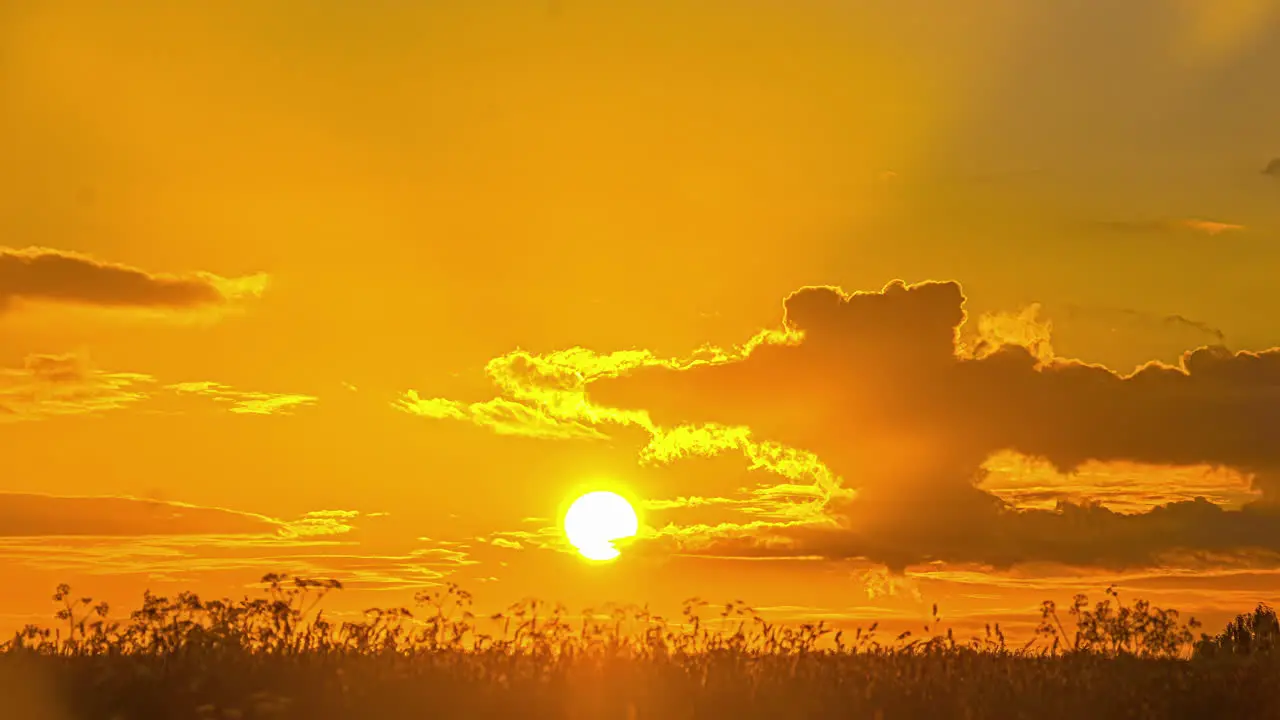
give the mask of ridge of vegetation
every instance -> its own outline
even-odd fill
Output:
[[[369,608],[360,621],[331,621],[319,604],[327,594],[343,589],[339,581],[268,574],[260,598],[205,600],[188,591],[169,598],[145,592],[141,607],[114,621],[108,606],[59,586],[54,627],[29,625],[0,646],[0,690],[12,698],[13,717],[102,718],[117,720],[177,718],[379,718],[444,717],[669,718],[831,717],[1102,718],[1280,717],[1280,697],[1272,690],[1280,672],[1280,623],[1266,604],[1238,617],[1219,634],[1194,636],[1199,623],[1139,599],[1126,605],[1113,587],[1096,604],[1079,594],[1065,611],[1071,631],[1054,602],[1045,602],[1036,635],[1027,644],[1012,647],[997,624],[967,641],[940,629],[936,604],[922,638],[903,633],[882,642],[875,623],[850,635],[821,623],[771,623],[739,600],[715,606],[696,598],[685,601],[680,618],[661,618],[641,606],[616,606],[571,616],[565,607],[526,599],[490,617],[475,616],[470,593],[455,584],[415,595],[414,607]]]

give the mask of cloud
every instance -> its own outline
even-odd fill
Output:
[[[612,378],[641,367],[672,368],[708,367],[734,362],[761,347],[799,343],[800,335],[783,330],[763,330],[738,347],[725,348],[706,345],[684,358],[661,358],[644,349],[603,354],[577,347],[545,354],[516,350],[489,361],[485,370],[502,395],[484,402],[468,403],[442,398],[424,399],[414,390],[407,391],[392,406],[425,417],[471,422],[498,433],[562,439],[604,439],[610,427],[638,430],[648,437],[637,455],[642,465],[661,465],[692,457],[710,457],[729,452],[740,453],[752,471],[762,470],[786,479],[782,482],[761,482],[756,488],[742,488],[738,509],[756,518],[768,518],[780,527],[817,514],[830,498],[846,494],[839,479],[814,454],[775,441],[757,438],[749,427],[712,423],[665,425],[654,422],[644,409],[626,410],[593,402],[586,393],[589,384],[603,378]]]
[[[279,537],[298,537],[341,533],[350,529],[346,522],[354,515],[347,513],[320,513],[305,515],[299,521],[287,522],[260,515],[218,508],[203,507],[174,502],[134,498],[125,496],[72,497],[35,494],[0,493],[0,537],[73,536],[117,537],[122,536],[253,535]]]
[[[177,275],[151,273],[122,264],[108,262],[78,253],[41,247],[29,247],[24,249],[0,248],[0,310],[16,299],[82,305],[106,308],[128,308],[174,310],[191,310],[222,306],[243,298],[259,296],[265,289],[267,278],[262,274],[236,278],[224,278],[208,273]]]
[[[534,405],[525,404],[502,398],[495,398],[485,402],[464,403],[443,398],[421,398],[415,391],[411,390],[392,404],[396,409],[426,418],[464,420],[489,429],[498,434],[553,439],[602,439],[608,436],[585,424],[569,419],[557,417]]]
[[[1150,363],[1129,374],[1053,356],[1044,327],[1024,312],[1019,323],[980,321],[969,327],[960,286],[955,282],[895,283],[878,292],[845,293],[832,287],[804,287],[785,298],[782,332],[802,336],[802,343],[763,344],[729,362],[679,366],[653,364],[633,368],[624,376],[593,379],[587,391],[596,405],[642,409],[655,425],[750,428],[751,435],[811,453],[839,475],[854,494],[827,498],[828,521],[783,526],[721,538],[715,552],[746,556],[818,555],[834,558],[867,557],[895,568],[936,560],[1007,566],[1035,560],[1114,567],[1158,564],[1178,554],[1280,553],[1280,350],[1235,353],[1210,345],[1185,354],[1178,365]],[[1068,476],[1088,462],[1125,462],[1149,465],[1228,467],[1250,476],[1261,498],[1233,511],[1202,500],[1174,502],[1140,514],[1122,514],[1097,505],[1061,503],[1053,510],[1016,510],[981,487],[986,459],[1002,450],[1042,459]]]
[[[122,496],[62,496],[21,493],[0,493],[0,560],[15,562],[44,570],[65,570],[93,573],[163,573],[189,561],[189,571],[270,566],[268,559],[282,552],[297,552],[300,547],[334,544],[334,538],[351,532],[356,513],[325,511],[307,514],[290,521],[236,510]]]
[[[37,355],[29,355],[20,369],[0,369],[0,421],[32,420],[69,415],[93,415],[130,406],[148,398],[148,394],[142,389],[155,381],[151,376],[135,373],[108,373],[92,368],[85,359],[74,355]]]
[[[1269,175],[1274,178],[1280,179],[1280,158],[1276,158],[1271,160],[1263,170],[1263,174]]]
[[[444,548],[392,548],[364,547],[359,541],[309,537],[296,539],[265,536],[198,536],[93,537],[89,536],[69,536],[53,538],[0,538],[0,562],[66,575],[143,575],[151,582],[171,582],[189,589],[193,582],[220,579],[237,585],[268,572],[282,572],[297,576],[338,578],[348,589],[411,590],[442,585],[445,578],[461,567],[478,564],[464,550]]]
[[[277,414],[289,414],[297,407],[315,404],[319,400],[314,396],[299,394],[272,393],[253,391],[239,391],[225,384],[209,381],[179,383],[165,386],[165,388],[182,394],[195,395],[211,398],[216,402],[229,404],[229,412],[240,414],[268,415]]]
[[[1069,475],[1057,472],[1048,462],[1005,451],[992,454],[983,465],[981,487],[1013,507],[1023,509],[1054,509],[1060,501],[1075,503],[1094,502],[1112,510],[1129,513],[1142,512],[1156,506],[1204,498],[1217,505],[1238,508],[1259,498],[1260,494],[1253,486],[1252,477],[1227,468],[1204,466],[1165,467],[1121,462],[1088,462]]]
[[[643,509],[653,511],[734,505],[739,505],[748,501],[740,499],[717,497],[684,496],[670,499],[646,499],[640,502]]]
[[[1101,362],[1114,369],[1133,369],[1156,359],[1176,366],[1187,349],[1207,345],[1228,346],[1227,334],[1213,324],[1181,314],[1155,312],[1118,306],[1065,304],[1048,306],[1046,314],[1054,319],[1053,335],[1055,343],[1072,350],[1077,359]]]
[[[1227,232],[1237,232],[1246,230],[1245,226],[1238,224],[1199,219],[1189,218],[1185,219],[1126,221],[1099,221],[1097,225],[1113,231],[1125,233],[1141,233],[1145,234],[1156,233],[1194,232],[1215,236]]]
[[[153,376],[139,373],[107,372],[94,368],[87,358],[74,354],[34,354],[27,356],[21,368],[0,368],[0,422],[37,420],[74,415],[96,416],[106,412],[136,407],[156,398],[157,381]],[[318,399],[310,395],[240,391],[218,382],[204,381],[179,383],[158,388],[182,395],[206,397],[227,405],[230,412],[240,414],[288,414],[297,407],[314,404]]]
[[[1143,323],[1163,326],[1172,329],[1185,329],[1201,334],[1206,339],[1217,345],[1226,345],[1226,338],[1224,332],[1211,324],[1176,314],[1159,315],[1129,308],[1086,306],[1069,304],[1064,307],[1068,319],[1093,318],[1115,322],[1121,321],[1131,325]]]
[[[1060,503],[1055,510],[1012,510],[1004,508],[988,513],[952,513],[932,518],[937,522],[949,522],[951,527],[905,523],[897,514],[898,526],[860,527],[846,515],[838,525],[798,525],[725,535],[681,550],[732,557],[818,557],[838,560],[871,559],[897,571],[924,563],[975,564],[999,570],[1040,562],[1115,570],[1189,564],[1208,567],[1237,563],[1248,567],[1276,565],[1280,546],[1280,515],[1273,506],[1251,505],[1234,512],[1201,499],[1162,506],[1143,513],[1123,514],[1092,504]],[[871,511],[870,505],[858,510]]]
[[[374,521],[379,515],[346,510],[316,510],[289,521],[251,512],[121,496],[74,497],[0,492],[0,561],[43,571],[77,574],[143,574],[155,581],[190,582],[219,573],[234,582],[269,571],[340,578],[348,588],[397,589],[432,587],[459,567],[475,564],[463,544],[416,540],[411,547],[370,536],[357,523]]]

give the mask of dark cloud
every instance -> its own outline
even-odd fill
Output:
[[[1276,158],[1271,160],[1263,170],[1263,174],[1269,175],[1280,180],[1280,158]]]
[[[1180,314],[1166,315],[1161,319],[1165,324],[1193,329],[1211,336],[1215,339],[1217,345],[1225,346],[1226,342],[1225,334],[1219,329],[1207,323],[1188,318]]]
[[[771,539],[741,538],[758,552],[869,558],[896,566],[937,559],[1006,565],[1037,560],[1113,566],[1143,565],[1178,552],[1280,551],[1280,517],[1272,514],[1280,493],[1280,350],[1234,353],[1212,345],[1185,354],[1179,366],[1150,363],[1127,375],[1075,360],[1037,358],[1029,348],[1007,344],[966,351],[958,339],[966,317],[961,287],[955,282],[930,282],[909,286],[897,280],[878,292],[846,294],[829,287],[803,287],[784,301],[784,324],[805,334],[800,345],[760,345],[744,361],[679,369],[647,366],[619,379],[600,379],[588,389],[595,402],[646,409],[662,425],[708,422],[750,426],[758,435],[817,453],[858,495],[834,508],[839,528],[792,528]],[[1138,515],[1122,515],[1100,507],[1062,504],[1057,510],[1015,511],[979,487],[984,459],[1004,449],[1043,459],[1065,474],[1090,461],[1126,461],[1149,464],[1222,466],[1253,474],[1264,499],[1242,510],[1226,510],[1205,502],[1176,503]]]
[[[983,516],[957,513],[947,518],[952,525],[911,523],[863,528],[844,516],[840,527],[800,526],[777,528],[766,536],[742,531],[704,544],[718,555],[745,557],[807,557],[817,555],[830,559],[872,559],[898,571],[922,562],[977,563],[1003,570],[1025,563],[1046,562],[1120,570],[1173,563],[1222,564],[1245,555],[1272,565],[1280,551],[1280,513],[1266,505],[1251,505],[1239,510],[1228,510],[1202,499],[1168,504],[1140,514],[1122,514],[1094,504],[1059,503],[1057,510],[1003,510]]]
[[[35,247],[23,249],[0,248],[0,309],[16,298],[116,308],[190,309],[222,305],[242,295],[260,293],[265,282],[264,276],[228,279],[205,273],[178,276],[153,273],[71,252]]]

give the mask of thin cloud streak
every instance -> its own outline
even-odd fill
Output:
[[[85,359],[73,354],[53,355],[36,354],[27,356],[21,368],[0,369],[0,421],[37,420],[70,415],[95,415],[134,406],[150,396],[143,388],[154,383],[154,377],[138,373],[109,373],[92,368]]]
[[[237,390],[225,384],[209,381],[179,383],[160,387],[155,377],[144,373],[107,372],[95,368],[85,356],[69,353],[65,354],[34,354],[27,356],[21,368],[0,368],[0,423],[6,422],[42,420],[74,415],[97,416],[110,412],[144,407],[147,401],[156,399],[160,390],[187,396],[207,398],[227,406],[231,413],[260,415],[291,414],[294,409],[315,404],[319,400],[314,396],[292,393],[273,393]]]
[[[1244,225],[1233,223],[1191,218],[1169,220],[1109,221],[1098,221],[1095,226],[1121,233],[1166,233],[1191,232],[1214,236],[1229,232],[1242,232],[1247,229]]]
[[[143,575],[156,580],[197,581],[213,574],[242,575],[272,571],[336,577],[349,586],[376,589],[422,588],[437,585],[456,569],[475,564],[465,544],[416,540],[417,547],[387,547],[386,543],[368,543],[356,527],[363,519],[377,517],[348,510],[323,510],[306,513],[290,521],[250,512],[122,496],[77,497],[0,492],[0,561],[35,570],[91,575]]]
[[[0,493],[0,537],[57,537],[228,536],[252,536],[284,539],[344,534],[353,529],[349,522],[360,515],[353,511],[321,511],[305,514],[296,520],[286,521],[248,512],[127,496],[66,496],[23,493]]]
[[[216,402],[229,405],[229,412],[239,414],[268,415],[289,415],[296,408],[312,405],[318,402],[318,398],[310,395],[237,390],[225,384],[211,381],[175,383],[164,388],[182,394],[195,395],[209,398]]]

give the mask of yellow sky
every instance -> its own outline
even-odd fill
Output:
[[[783,298],[809,284],[878,292],[891,280],[961,282],[968,318],[961,335],[1031,345],[1036,356],[1102,363],[1119,373],[1208,344],[1258,352],[1280,344],[1280,299],[1270,287],[1280,256],[1280,184],[1260,172],[1280,151],[1280,97],[1267,80],[1280,65],[1280,4],[1272,0],[1024,3],[994,0],[943,7],[934,2],[476,0],[468,3],[214,2],[116,4],[49,0],[0,6],[0,492],[0,572],[18,579],[0,591],[0,614],[41,613],[57,581],[126,599],[147,586],[231,594],[269,569],[335,574],[350,581],[352,608],[451,579],[498,603],[533,594],[575,601],[740,597],[782,612],[919,617],[935,599],[957,615],[1033,618],[1038,600],[1103,588],[1112,578],[1167,604],[1224,613],[1280,596],[1267,538],[1179,538],[1210,560],[1133,557],[1058,567],[1051,552],[996,570],[982,553],[886,576],[883,553],[861,551],[744,559],[787,523],[848,522],[882,474],[926,464],[969,437],[917,419],[949,411],[926,396],[886,427],[869,423],[868,389],[842,373],[841,355],[764,343],[776,367],[742,348],[763,329],[783,338]],[[1136,518],[1158,504],[1206,500],[1231,512],[1259,500],[1266,452],[1171,453],[1107,447],[1080,430],[1061,447],[1023,436],[993,439],[980,489],[1024,512],[1091,500]],[[544,546],[563,501],[592,483],[619,484],[645,502],[652,536],[606,568]],[[944,557],[960,542],[943,534],[904,538],[914,525],[887,511],[872,516],[887,542]],[[612,373],[634,370],[640,398],[619,380],[616,407],[585,393]],[[1249,385],[1205,390],[1265,400],[1270,355],[1260,355]],[[1237,418],[1205,423],[1205,437],[1231,426],[1261,449],[1278,438]],[[909,314],[884,337],[849,336],[853,345],[929,335]],[[706,344],[721,348],[717,370],[680,370]],[[840,454],[851,428],[869,429],[868,458]],[[1232,413],[1231,402],[1208,399],[1202,411]]]

